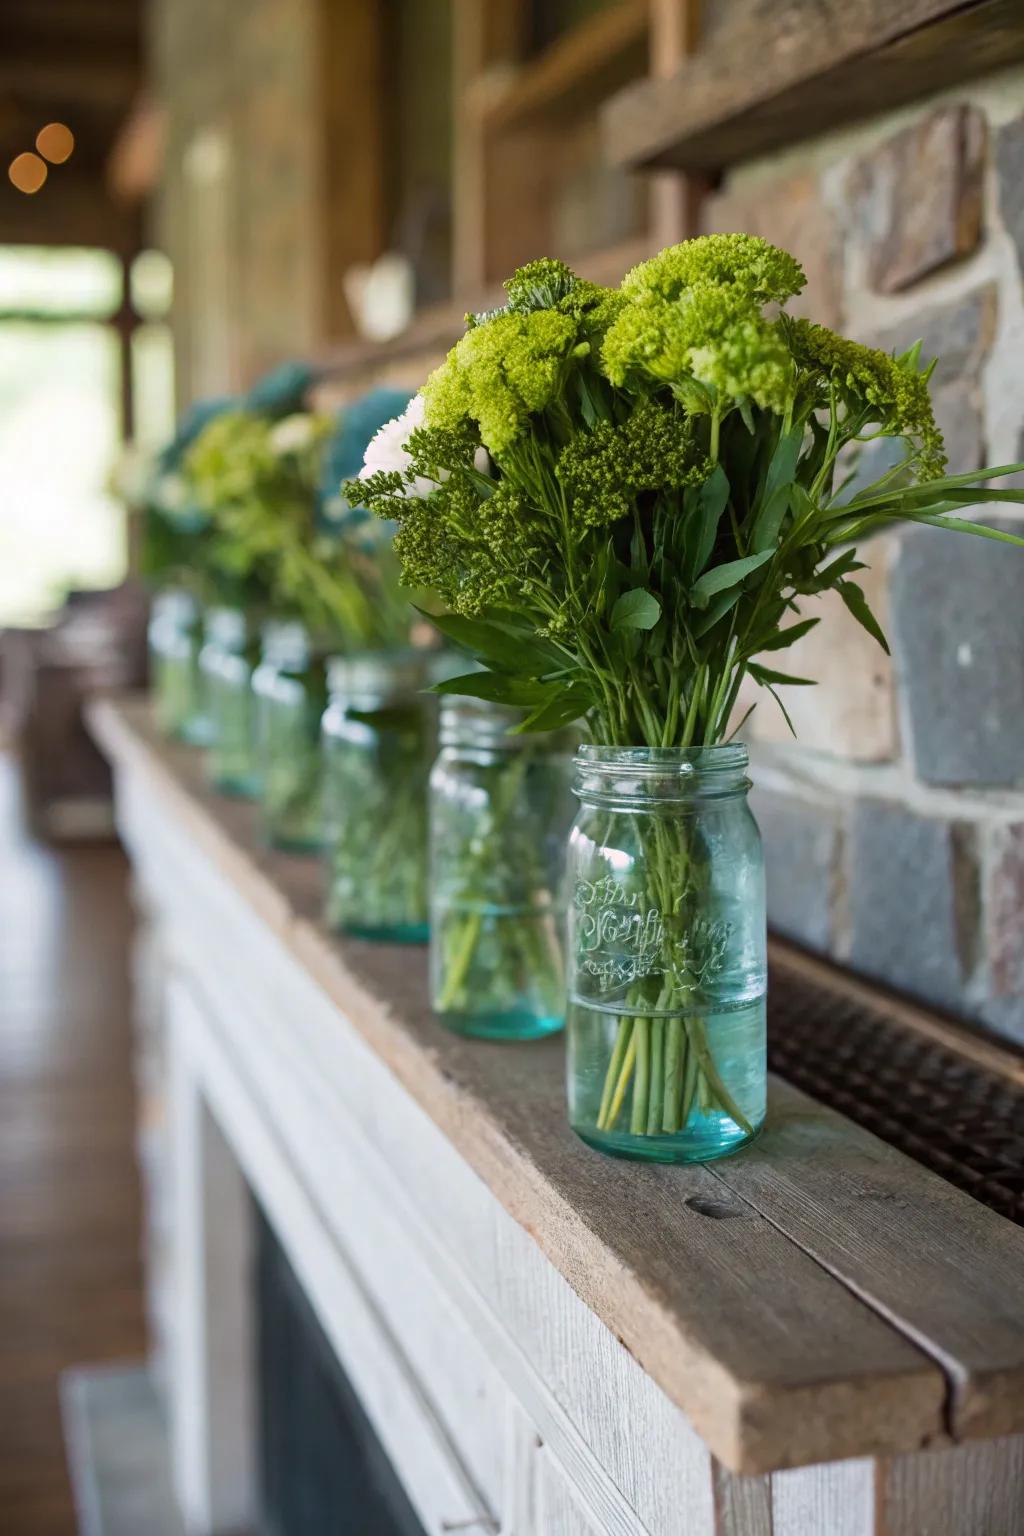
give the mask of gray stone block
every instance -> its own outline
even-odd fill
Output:
[[[751,806],[761,829],[765,853],[768,911],[769,924],[777,931],[810,948],[829,953],[834,943],[834,888],[840,848],[841,826],[838,810],[757,787],[751,794]]]
[[[903,290],[928,274],[973,252],[980,240],[986,130],[982,114],[966,104],[955,104],[932,110],[870,152],[855,167],[851,181],[852,203],[856,213],[855,236],[864,239],[871,285],[885,294]]]
[[[981,467],[984,460],[984,438],[980,375],[996,334],[997,292],[993,284],[978,289],[954,303],[930,306],[898,325],[867,340],[887,352],[903,353],[918,340],[922,342],[922,360],[939,359],[931,383],[936,419],[944,435],[951,471],[961,473]]]
[[[968,829],[941,820],[921,817],[899,804],[877,800],[861,800],[853,812],[849,844],[848,891],[850,933],[849,962],[855,969],[937,1006],[965,1012],[965,987],[977,944],[978,872]]]
[[[1022,275],[1024,275],[1024,115],[1000,129],[995,140],[995,159],[998,187],[998,201],[1003,220],[1016,247]]]
[[[911,751],[917,776],[928,784],[1010,786],[1024,780],[1024,552],[975,537],[919,527],[903,534],[890,588],[890,635],[909,718]],[[1024,524],[991,520],[994,524],[1020,531]]]

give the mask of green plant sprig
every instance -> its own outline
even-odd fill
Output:
[[[255,413],[239,410],[220,415],[203,430],[185,458],[185,474],[196,503],[207,513],[216,532],[218,561],[243,581],[250,603],[276,615],[297,618],[317,637],[343,650],[401,645],[407,637],[410,614],[408,602],[399,589],[398,563],[383,532],[365,545],[342,530],[333,531],[321,516],[320,495],[324,449],[333,423],[321,415],[295,416],[276,423]]]
[[[886,640],[855,577],[864,567],[853,544],[888,526],[921,523],[1021,545],[1022,539],[956,515],[975,502],[1024,502],[1024,491],[984,486],[1024,465],[949,476],[918,347],[894,357],[768,307],[782,305],[804,285],[803,272],[789,254],[749,236],[711,236],[677,245],[631,271],[615,291],[582,282],[558,261],[532,263],[509,280],[507,309],[471,320],[468,331],[422,390],[425,423],[408,437],[406,465],[358,483],[364,504],[398,524],[395,547],[407,584],[436,588],[450,611],[434,622],[487,669],[441,686],[529,708],[525,730],[556,729],[581,718],[595,742],[683,747],[725,740],[745,676],[780,699],[778,689],[810,682],[765,664],[818,622],[801,612],[801,600],[834,589],[857,621],[883,646]],[[882,436],[903,440],[903,459],[866,485],[846,473],[851,457]]]

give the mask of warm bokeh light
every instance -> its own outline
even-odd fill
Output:
[[[40,155],[50,162],[56,164],[61,164],[68,160],[75,147],[74,135],[64,123],[53,122],[44,126],[36,136],[36,147]]]
[[[37,155],[31,152],[23,152],[15,157],[9,167],[8,175],[15,188],[26,194],[33,194],[43,186],[48,174],[46,163]]]

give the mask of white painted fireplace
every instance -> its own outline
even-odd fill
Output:
[[[608,1161],[576,1143],[563,1124],[558,1041],[511,1049],[447,1036],[429,1017],[420,952],[337,943],[320,929],[317,864],[258,851],[251,809],[209,796],[193,753],[158,741],[139,702],[96,705],[92,725],[116,767],[118,823],[135,868],[142,920],[140,1033],[148,1040],[151,1165],[156,1189],[170,1179],[165,1238],[153,1238],[153,1308],[162,1329],[176,1493],[192,1536],[258,1530],[261,1506],[253,1311],[253,1196],[267,1217],[426,1532],[553,1536],[1008,1536],[1024,1534],[1024,1233],[861,1131],[778,1083],[771,1129],[755,1149],[715,1168],[641,1169]]]

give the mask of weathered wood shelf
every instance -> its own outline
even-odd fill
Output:
[[[1016,0],[800,0],[759,0],[754,4],[709,4],[695,52],[674,76],[630,85],[608,102],[602,117],[606,151],[611,162],[639,169],[669,167],[712,174],[737,162],[831,130],[882,109],[887,110],[1024,58],[1024,7]]]
[[[90,725],[131,795],[159,825],[168,848],[185,845],[213,871],[271,942],[280,944],[370,1049],[577,1293],[683,1413],[721,1462],[740,1472],[757,1473],[850,1457],[882,1456],[1024,1431],[1024,1232],[887,1146],[783,1083],[772,1082],[770,1123],[759,1141],[740,1155],[714,1165],[667,1169],[610,1161],[582,1146],[567,1128],[563,1106],[562,1045],[556,1040],[513,1048],[461,1039],[440,1028],[427,1007],[424,953],[336,939],[321,926],[319,863],[266,852],[258,843],[255,808],[216,796],[206,787],[199,753],[158,738],[144,700],[95,702]]]
[[[519,67],[503,90],[485,95],[479,114],[479,127],[487,133],[518,128],[542,115],[549,120],[574,113],[596,103],[623,84],[645,73],[649,18],[648,0],[624,0],[600,10],[547,47],[540,55]]]

